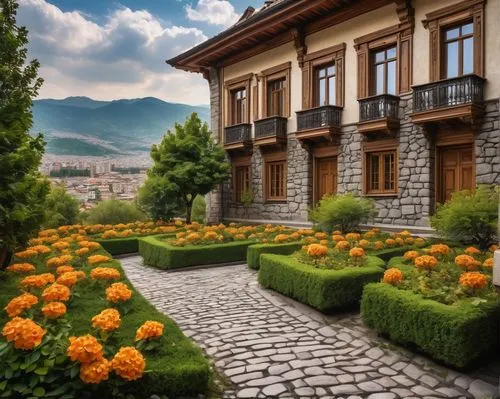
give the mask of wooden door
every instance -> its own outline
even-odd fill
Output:
[[[472,146],[464,147],[445,147],[440,150],[440,187],[438,187],[438,198],[441,203],[445,202],[451,198],[453,192],[473,188],[475,179],[473,166],[474,160]]]
[[[337,189],[337,159],[335,156],[330,158],[321,158],[317,159],[316,164],[317,169],[316,176],[316,201],[319,201],[323,196],[332,194],[336,193]]]

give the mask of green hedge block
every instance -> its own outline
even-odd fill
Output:
[[[107,239],[97,239],[93,241],[100,243],[104,250],[105,250],[114,256],[117,255],[134,253],[138,252],[138,237],[125,237],[127,238]]]
[[[255,270],[259,270],[260,266],[260,258],[261,254],[268,253],[274,254],[289,255],[296,251],[300,249],[302,245],[301,243],[286,243],[282,244],[257,244],[249,246],[247,252],[247,261],[248,267]]]
[[[335,309],[350,307],[358,304],[361,298],[364,285],[371,282],[381,281],[384,271],[384,261],[379,258],[372,256],[367,256],[367,266],[337,270],[318,269],[300,262],[288,256],[269,254],[262,254],[260,261],[259,281],[262,286],[271,289],[309,305],[323,312]]]
[[[387,334],[393,341],[403,344],[414,346],[436,359],[453,366],[463,368],[475,360],[485,357],[495,352],[498,347],[500,312],[500,307],[498,303],[488,303],[475,306],[469,301],[463,301],[454,305],[448,305],[424,298],[415,293],[398,289],[390,285],[382,283],[374,283],[366,286],[362,297],[361,308],[362,318],[366,325],[375,329],[380,333]]]
[[[246,257],[247,247],[255,242],[253,241],[238,241],[227,243],[200,246],[190,245],[182,247],[177,247],[161,241],[161,237],[155,236],[150,236],[139,239],[139,253],[143,258],[145,264],[163,269],[174,269],[192,266],[212,264],[241,261],[245,261]]]

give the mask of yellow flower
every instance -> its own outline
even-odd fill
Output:
[[[361,235],[357,233],[347,233],[345,236],[346,240],[351,241],[359,241],[359,240],[361,237]]]
[[[100,236],[104,239],[109,239],[118,237],[118,233],[116,231],[112,230],[107,230]]]
[[[327,255],[328,253],[328,249],[329,248],[324,245],[318,244],[312,244],[307,247],[307,254],[312,257],[322,257]]]
[[[370,242],[368,240],[364,239],[360,240],[358,244],[361,248],[365,249],[369,247],[370,246]]]
[[[425,239],[419,237],[414,240],[414,244],[418,247],[422,247],[426,245]]]
[[[122,347],[115,355],[111,362],[111,367],[115,372],[119,376],[124,379],[130,381],[136,380],[142,377],[146,364],[145,360],[143,356],[136,348],[132,347]]]
[[[82,363],[80,367],[80,378],[84,383],[89,384],[99,384],[100,382],[108,380],[111,363],[107,359],[103,358],[89,363]]]
[[[405,251],[404,258],[408,260],[412,260],[412,261],[416,259],[420,255],[418,251],[411,250],[406,252]]]
[[[201,237],[199,233],[197,233],[193,232],[186,236],[186,240],[191,243],[195,243],[201,240]]]
[[[28,293],[24,293],[10,300],[10,301],[4,309],[5,309],[9,317],[14,317],[19,315],[25,311],[38,303],[38,298],[33,295]]]
[[[21,274],[22,273],[30,273],[35,271],[35,266],[29,263],[17,263],[9,266],[5,269],[8,271]]]
[[[69,300],[71,295],[70,289],[66,286],[58,283],[54,283],[42,292],[42,298],[44,302],[60,301],[65,302]]]
[[[13,342],[16,349],[30,350],[39,345],[41,342],[46,331],[32,320],[30,319],[24,319],[19,317],[15,317],[6,323],[2,331],[2,333],[8,342]]]
[[[494,258],[490,258],[486,259],[483,263],[483,266],[489,269],[493,268],[494,264]]]
[[[42,312],[47,318],[52,319],[58,318],[66,314],[67,310],[66,306],[64,303],[60,302],[52,302],[45,304],[42,308]]]
[[[217,239],[217,233],[214,231],[208,231],[204,234],[203,239],[204,240],[209,241]]]
[[[391,247],[395,245],[396,245],[396,241],[393,239],[389,238],[385,240],[385,244],[387,247]]]
[[[438,262],[438,261],[434,256],[424,255],[418,257],[414,259],[415,265],[416,267],[424,269],[430,269],[436,266]]]
[[[355,247],[356,248],[352,248],[349,252],[349,256],[355,258],[360,258],[365,256],[365,252],[363,248]]]
[[[338,241],[335,247],[336,248],[340,250],[346,250],[350,248],[350,243],[347,241]]]
[[[140,340],[145,340],[160,337],[164,334],[163,333],[164,326],[162,323],[155,321],[147,321],[137,329],[135,340],[137,341]]]
[[[73,361],[77,361],[81,363],[90,363],[99,360],[103,359],[103,349],[102,345],[98,342],[96,338],[91,335],[85,335],[78,337],[69,337],[70,345],[68,346],[67,353],[68,357]]]
[[[106,289],[106,298],[108,302],[116,303],[126,301],[130,299],[132,295],[132,292],[125,283],[115,283]]]
[[[376,250],[380,250],[384,248],[384,243],[381,241],[376,241],[374,244],[375,251]]]
[[[403,239],[399,237],[396,237],[398,238],[394,238],[396,239],[394,240],[397,245],[400,246],[404,246],[405,242],[404,239]]]
[[[121,323],[120,313],[115,309],[106,309],[102,311],[97,315],[92,318],[92,325],[94,328],[98,328],[104,331],[108,332],[113,331],[119,328]]]
[[[481,289],[485,287],[488,283],[488,277],[480,272],[466,272],[461,275],[459,280],[459,284],[465,287],[476,289]]]
[[[399,269],[395,268],[390,268],[390,269],[385,270],[383,278],[383,282],[393,285],[395,285],[399,283],[404,279],[403,274]]]

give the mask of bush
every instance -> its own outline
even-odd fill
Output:
[[[318,205],[310,211],[309,216],[310,220],[317,224],[320,229],[327,231],[339,230],[346,233],[359,229],[359,224],[368,222],[370,218],[376,216],[377,212],[373,200],[368,198],[359,198],[349,193],[344,195],[335,195],[322,198]]]
[[[286,243],[284,244],[257,244],[249,246],[247,250],[247,261],[248,267],[255,270],[259,270],[260,266],[260,260],[261,254],[267,253],[285,255],[289,255],[300,249],[302,245],[301,243]]]
[[[85,221],[86,224],[111,224],[128,223],[145,220],[146,218],[145,214],[137,208],[135,204],[113,199],[101,202],[95,207],[88,211]]]
[[[138,253],[138,237],[125,237],[127,238],[107,239],[95,239],[94,241],[100,243],[103,248],[112,255],[117,255],[134,253]]]
[[[498,345],[498,324],[500,317],[500,308],[498,304],[486,303],[475,306],[469,301],[464,301],[454,305],[446,305],[429,299],[425,299],[410,291],[400,290],[388,284],[382,283],[368,284],[364,290],[361,305],[361,315],[366,325],[375,329],[380,333],[386,334],[397,343],[416,345],[420,350],[445,363],[457,367],[464,367],[474,361],[494,353]]]
[[[371,256],[367,257],[366,266],[346,268],[339,270],[318,269],[300,262],[288,256],[269,254],[263,254],[260,261],[259,282],[262,286],[269,288],[313,307],[323,312],[335,309],[344,308],[358,305],[362,294],[363,288],[367,283],[380,281],[384,273],[383,267],[384,263],[381,259]]]
[[[483,249],[496,242],[496,236],[498,227],[499,197],[499,189],[491,186],[481,185],[474,191],[462,191],[454,193],[449,201],[438,207],[436,213],[431,219],[431,225],[442,236],[447,239],[459,241],[464,244],[472,244],[480,246]]]
[[[150,236],[139,239],[139,253],[143,258],[145,264],[162,269],[172,269],[202,265],[241,261],[245,261],[246,257],[247,247],[255,242],[253,241],[238,241],[220,244],[198,246],[194,245],[189,245],[182,247],[173,246],[161,240],[166,236]]]
[[[65,225],[72,225],[76,223],[79,215],[79,201],[70,195],[62,185],[53,185],[50,190],[50,191],[45,200],[45,213],[43,227],[46,228],[56,228]]]
[[[191,220],[197,222],[201,224],[205,223],[206,211],[206,202],[204,197],[200,195],[198,195],[195,199],[193,203],[191,214]]]

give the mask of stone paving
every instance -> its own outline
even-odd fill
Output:
[[[224,398],[370,398],[374,399],[409,398],[494,398],[498,392],[498,374],[466,375],[440,366],[425,358],[393,345],[377,336],[363,325],[358,314],[346,314],[335,317],[328,317],[271,291],[265,290],[258,285],[255,272],[243,265],[201,269],[170,273],[142,266],[142,257],[132,256],[120,260],[128,277],[137,289],[160,310],[171,316],[185,332],[197,342],[213,360],[215,367],[229,378],[233,386],[224,392]]]

